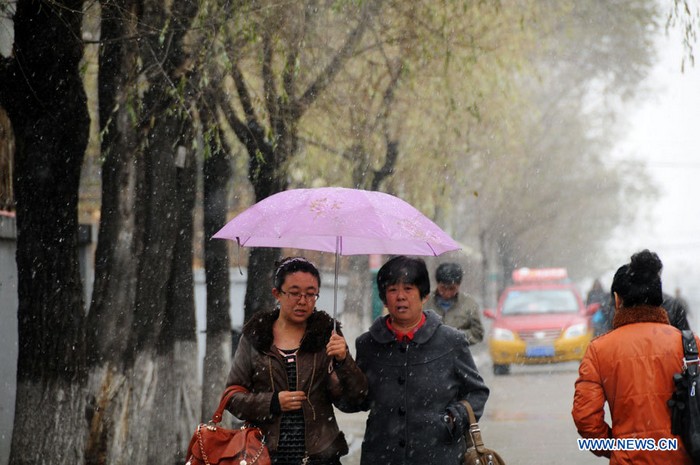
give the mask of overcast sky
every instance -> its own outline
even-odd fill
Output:
[[[677,34],[660,40],[659,61],[648,81],[651,91],[642,97],[632,109],[629,131],[618,147],[617,154],[626,157],[633,156],[645,162],[660,193],[655,205],[644,207],[651,213],[648,219],[642,212],[634,233],[618,239],[611,245],[611,253],[620,257],[620,264],[627,262],[631,253],[646,248],[657,252],[664,263],[663,279],[664,289],[672,293],[679,286],[697,314],[694,318],[695,328],[700,324],[700,62],[681,73],[682,46]]]

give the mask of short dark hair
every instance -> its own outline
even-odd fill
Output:
[[[660,275],[663,265],[657,254],[646,249],[631,256],[631,261],[619,268],[615,274],[611,287],[611,294],[617,293],[622,300],[624,307],[631,307],[639,305],[645,305],[660,306],[663,301],[662,284]]]
[[[437,283],[452,284],[461,284],[463,276],[463,272],[462,267],[457,263],[443,263],[439,265],[435,274]]]
[[[417,286],[422,299],[429,295],[430,291],[430,282],[429,275],[424,259],[403,256],[401,255],[388,260],[379,270],[377,276],[377,282],[380,299],[386,305],[386,289],[390,286],[399,283],[411,284]]]
[[[304,272],[312,274],[317,279],[319,290],[321,285],[321,280],[319,271],[310,261],[303,257],[287,257],[276,263],[277,266],[274,277],[274,288],[280,290],[285,280],[287,275],[297,272]]]

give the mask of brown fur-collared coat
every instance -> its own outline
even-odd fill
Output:
[[[327,356],[325,347],[329,340],[333,326],[333,320],[326,312],[316,311],[308,318],[306,331],[297,354],[297,389],[306,392],[307,400],[302,407],[305,421],[306,451],[310,457],[329,457],[347,454],[348,449],[346,441],[336,422],[333,407],[334,403],[342,408],[342,402],[357,403],[363,399],[367,391],[367,380],[349,353],[342,364],[332,364],[332,357]],[[273,324],[279,315],[279,309],[254,315],[244,327],[227,381],[227,385],[241,385],[250,390],[248,394],[239,393],[234,395],[228,409],[239,419],[250,421],[266,433],[268,447],[272,453],[277,449],[280,433],[280,414],[273,414],[271,410],[273,398],[276,392],[289,390],[284,360],[273,343]],[[337,333],[342,334],[338,323]],[[329,366],[333,367],[329,374]]]

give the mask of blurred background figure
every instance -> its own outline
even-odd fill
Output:
[[[600,280],[596,278],[593,283],[590,290],[588,291],[586,301],[586,305],[590,305],[596,303],[601,304],[608,298],[608,293],[604,289],[602,285]]]
[[[680,295],[679,289],[676,289],[676,296],[674,297],[666,293],[663,294],[663,301],[662,306],[666,309],[671,325],[681,330],[685,330],[690,329],[688,318],[688,304]]]
[[[691,312],[687,301],[682,295],[681,290],[678,286],[676,289],[675,287],[675,292],[674,297],[685,310],[686,312],[686,317],[689,317]]]
[[[679,305],[683,308],[683,312],[685,316],[685,320],[688,325],[690,330],[694,324],[690,324],[692,323],[694,318],[693,313],[686,298],[682,295],[681,290],[678,286],[675,290],[674,298],[678,301]]]
[[[689,308],[686,300],[681,296],[679,288],[676,288],[674,297],[664,291],[662,306],[667,312],[670,324],[680,330],[684,330],[691,329],[688,318],[689,312]],[[615,307],[611,294],[608,294],[602,304],[599,312],[602,313],[603,320],[601,324],[596,324],[596,314],[593,318],[595,334],[596,336],[606,333],[612,329],[612,324],[615,313]]]
[[[594,337],[603,334],[609,330],[609,323],[606,312],[610,312],[610,306],[606,307],[606,303],[609,304],[608,298],[609,298],[608,292],[605,291],[600,280],[596,278],[587,294],[586,301],[586,306],[594,305],[598,305],[598,309],[593,315],[591,319],[594,331]]]
[[[435,276],[437,284],[436,289],[426,305],[426,310],[431,309],[442,318],[444,324],[461,330],[465,335],[469,344],[473,345],[483,340],[484,330],[480,315],[479,305],[473,297],[459,289],[464,275],[462,267],[457,263],[441,263],[436,270]]]

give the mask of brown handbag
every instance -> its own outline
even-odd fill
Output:
[[[186,465],[272,465],[268,449],[265,445],[265,436],[259,428],[247,425],[235,430],[228,429],[217,426],[221,422],[223,413],[231,398],[236,392],[250,392],[242,386],[230,386],[225,391],[218,407],[211,420],[208,424],[199,424],[191,439],[187,452]]]
[[[465,433],[465,439],[467,446],[463,461],[464,465],[505,465],[505,462],[499,454],[491,449],[485,448],[479,426],[472,408],[468,402],[462,401],[469,415],[469,427]]]

